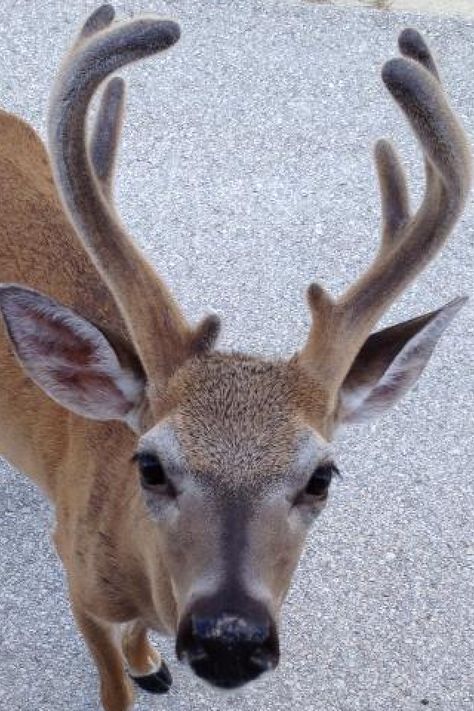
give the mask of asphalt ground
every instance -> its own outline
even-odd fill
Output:
[[[345,6],[368,7],[380,10],[399,11],[408,11],[425,12],[433,15],[446,14],[451,16],[456,15],[462,15],[472,18],[474,17],[474,6],[471,0],[307,0],[308,2],[316,4],[328,4],[336,6]]]
[[[172,0],[166,3],[116,2],[119,17],[148,10],[176,17],[182,24],[182,42],[165,56],[129,68],[129,94],[116,197],[124,221],[168,281],[192,319],[211,307],[224,317],[223,346],[271,355],[291,354],[302,343],[309,326],[303,290],[316,277],[337,294],[364,268],[376,248],[379,229],[379,203],[372,159],[373,140],[383,135],[394,139],[408,167],[415,201],[422,192],[421,158],[406,123],[381,84],[380,65],[395,53],[397,32],[411,24],[423,32],[436,53],[453,104],[471,135],[474,131],[474,24],[466,19],[412,15],[299,2]],[[198,680],[174,661],[172,640],[159,641],[176,680],[168,697],[138,696],[137,708],[191,711],[292,709],[322,711],[473,711],[473,439],[472,435],[474,316],[471,300],[449,329],[417,387],[383,421],[343,433],[338,446],[342,480],[334,486],[330,505],[314,527],[284,610],[281,665],[276,672],[240,693],[221,695]],[[98,708],[95,672],[70,615],[62,570],[49,541],[53,513],[28,480],[4,463],[0,472],[0,707],[4,711],[91,711]],[[0,6],[0,100],[3,107],[26,118],[43,134],[48,93],[60,57],[83,17],[97,5],[93,2],[3,0]],[[472,289],[474,212],[472,202],[442,255],[388,314],[386,323],[413,317]]]

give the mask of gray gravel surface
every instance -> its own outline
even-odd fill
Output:
[[[365,266],[376,248],[379,226],[379,205],[371,154],[374,140],[382,134],[395,139],[409,168],[416,200],[423,189],[420,154],[401,115],[380,83],[379,68],[395,52],[397,32],[409,24],[421,29],[435,49],[453,102],[471,135],[474,130],[474,23],[463,20],[331,7],[300,2],[180,0],[148,3],[116,2],[121,16],[152,9],[182,20],[183,41],[164,57],[155,58],[127,70],[130,86],[117,197],[123,218],[194,319],[210,307],[225,317],[223,345],[268,354],[289,354],[302,343],[309,324],[303,289],[316,277],[337,293]],[[387,417],[375,425],[352,430],[341,437],[339,462],[345,478],[334,486],[331,504],[312,532],[286,606],[282,633],[283,659],[278,671],[239,694],[221,695],[194,678],[174,661],[171,641],[160,642],[176,677],[172,692],[164,699],[140,695],[136,707],[190,711],[310,709],[316,711],[473,711],[473,481],[472,397],[473,309],[471,301],[453,324],[416,389]],[[63,574],[48,539],[53,515],[30,482],[4,464],[0,472],[0,709],[6,711],[91,711],[98,708],[95,673],[69,613]],[[82,17],[96,6],[95,2],[52,0],[3,0],[0,6],[1,106],[24,117],[43,132],[47,97],[58,61]],[[472,289],[474,212],[471,206],[440,258],[392,310],[386,322],[413,316]]]

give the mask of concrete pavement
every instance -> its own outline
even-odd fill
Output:
[[[145,10],[165,13],[182,21],[183,41],[166,55],[129,68],[129,97],[116,198],[124,220],[194,319],[209,307],[223,314],[223,346],[268,354],[289,354],[302,343],[309,324],[303,289],[315,277],[337,293],[365,266],[377,245],[379,205],[371,153],[376,137],[393,137],[408,165],[414,197],[421,196],[422,164],[409,129],[380,82],[379,66],[396,52],[396,34],[409,24],[423,31],[435,52],[452,101],[471,135],[474,131],[474,24],[465,19],[421,16],[298,2],[181,0],[147,3],[115,2],[118,17]],[[343,480],[334,486],[330,505],[313,530],[286,606],[282,634],[283,659],[277,671],[240,694],[221,695],[203,684],[175,663],[171,641],[159,641],[176,679],[171,693],[162,699],[140,695],[136,708],[181,711],[264,710],[347,711],[470,711],[473,707],[473,452],[472,423],[474,317],[472,303],[464,308],[441,343],[419,385],[392,413],[376,424],[346,432],[337,446]],[[91,711],[97,709],[96,675],[69,612],[63,574],[48,539],[52,513],[31,484],[4,464],[0,472],[0,705],[1,711]],[[1,106],[26,118],[43,132],[47,97],[60,56],[85,15],[97,5],[94,1],[4,0],[0,6]],[[474,212],[472,203],[442,255],[388,315],[387,323],[417,315],[472,289],[474,257]]]

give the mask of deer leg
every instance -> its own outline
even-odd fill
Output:
[[[101,701],[105,711],[129,711],[133,705],[134,697],[133,688],[125,673],[121,651],[116,641],[115,625],[103,621],[99,621],[90,615],[79,605],[73,603],[72,608],[78,626],[83,635],[97,666],[100,678]]]
[[[127,625],[122,636],[122,648],[131,678],[143,689],[151,693],[166,693],[170,688],[172,681],[171,675],[159,652],[150,644],[145,626],[140,622],[134,622]]]

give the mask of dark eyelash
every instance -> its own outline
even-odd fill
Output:
[[[157,459],[157,457],[153,452],[147,451],[136,451],[130,459],[131,463],[139,463],[144,460],[148,459],[152,460],[153,459]]]
[[[336,477],[342,480],[342,475],[339,469],[335,463],[331,461],[324,461],[319,464],[315,468],[314,472],[318,472],[322,474],[326,474],[329,481],[332,477]]]
[[[341,480],[344,478],[342,474],[337,466],[334,462],[331,462],[327,463],[328,468],[330,471],[332,476],[336,477],[337,479]]]

